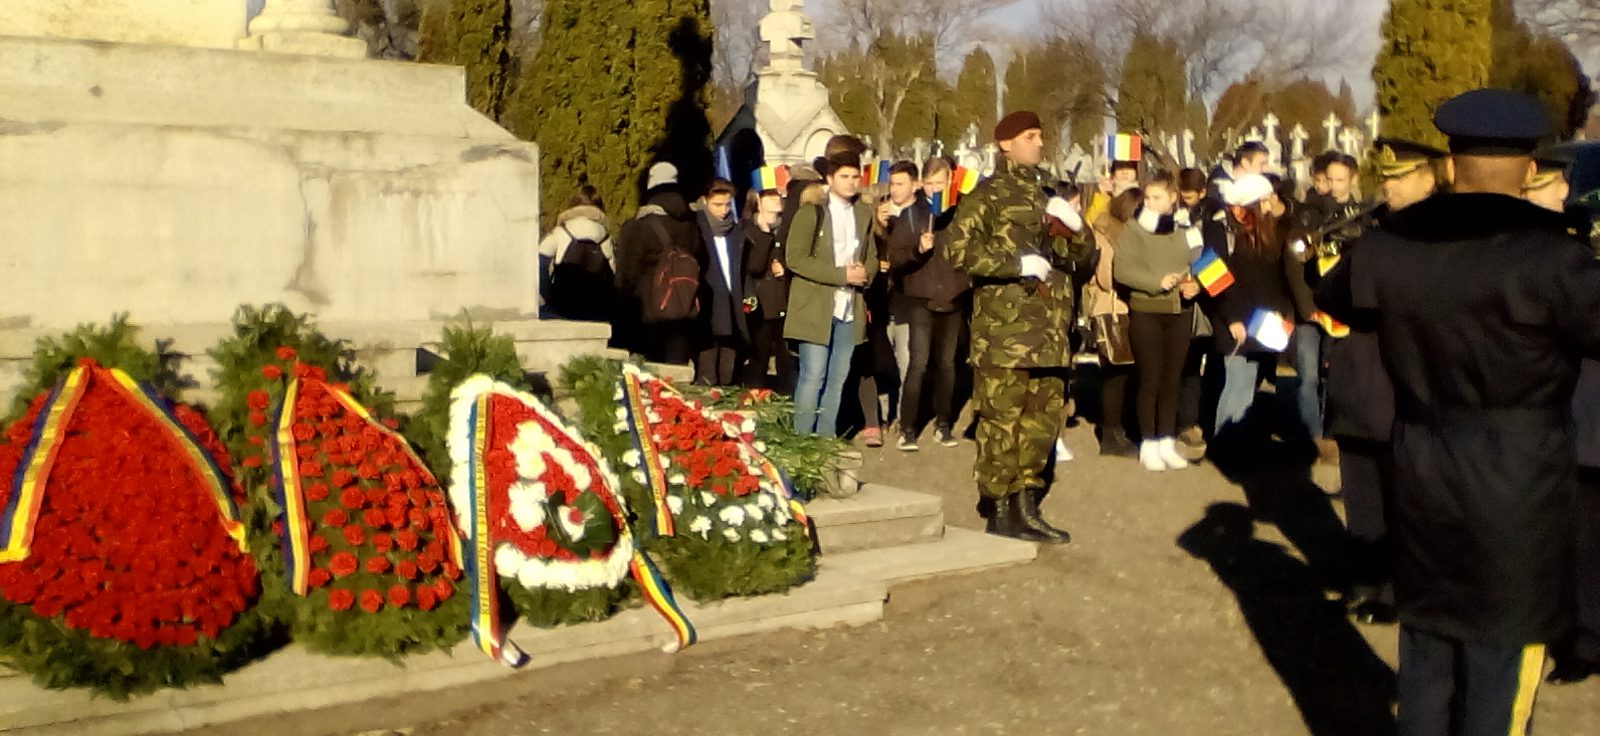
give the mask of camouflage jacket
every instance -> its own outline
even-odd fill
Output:
[[[1009,368],[1068,367],[1071,355],[1069,340],[1074,321],[1071,271],[1088,268],[1094,253],[1094,242],[1087,228],[1070,239],[1050,236],[1046,220],[1048,174],[1040,168],[1004,162],[995,175],[981,184],[961,201],[946,252],[952,264],[968,273],[975,280],[971,342],[971,362],[974,367]],[[1028,254],[1043,255],[1055,266],[1047,283],[1021,277],[1021,257]]]

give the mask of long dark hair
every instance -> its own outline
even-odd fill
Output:
[[[1267,210],[1265,199],[1247,207],[1228,206],[1228,225],[1234,237],[1236,249],[1248,252],[1254,256],[1274,260],[1280,259],[1282,255],[1278,221]]]

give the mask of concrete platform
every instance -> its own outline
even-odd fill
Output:
[[[825,572],[839,571],[850,575],[878,581],[891,586],[944,575],[974,572],[1033,561],[1037,555],[1037,544],[1002,538],[958,527],[946,527],[942,539],[933,543],[918,543],[896,547],[865,550],[823,557],[820,565]]]
[[[941,500],[937,497],[878,484],[863,484],[860,494],[846,499],[820,499],[807,504],[807,512],[815,522],[821,549],[825,555],[938,541],[943,535],[945,526]]]

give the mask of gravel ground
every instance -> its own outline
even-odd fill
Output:
[[[426,703],[376,702],[271,721],[281,732],[501,736],[544,734],[807,734],[812,736],[958,734],[1311,734],[1322,736],[1390,733],[1396,629],[1354,626],[1329,590],[1337,576],[1338,503],[1322,492],[1337,485],[1336,473],[1282,465],[1227,477],[1210,465],[1162,475],[1141,472],[1132,461],[1092,457],[1093,438],[1085,427],[1070,436],[1080,459],[1062,466],[1056,490],[1045,503],[1046,515],[1075,534],[1070,546],[1044,549],[1033,564],[903,586],[894,590],[883,621],[855,629],[779,633],[706,643],[673,657],[633,656],[558,667],[425,697]],[[970,476],[974,447],[942,448],[930,442],[914,457],[889,449],[868,451],[867,479],[943,495],[951,524],[979,528]],[[1600,683],[1543,688],[1537,712],[1539,734],[1600,734]],[[209,730],[203,733],[256,733],[267,721]]]

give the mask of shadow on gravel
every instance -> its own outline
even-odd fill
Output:
[[[1395,693],[1395,674],[1375,653],[1349,620],[1340,602],[1327,600],[1320,576],[1280,545],[1255,538],[1255,521],[1271,521],[1239,504],[1223,503],[1211,506],[1205,517],[1178,537],[1178,547],[1209,564],[1219,579],[1231,590],[1262,651],[1292,695],[1312,736],[1382,736],[1395,733],[1391,707]]]

